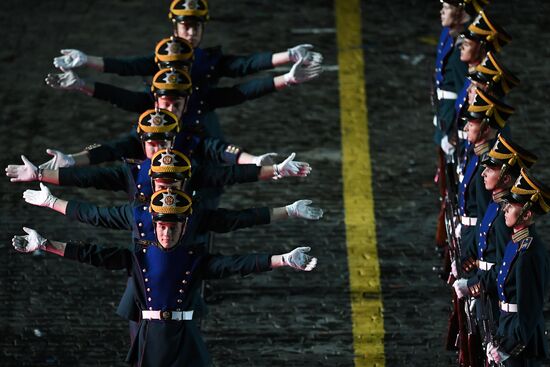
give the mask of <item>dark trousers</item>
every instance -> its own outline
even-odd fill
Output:
[[[505,367],[537,367],[542,366],[541,362],[532,360],[524,357],[522,355],[514,357],[511,357],[504,362]]]

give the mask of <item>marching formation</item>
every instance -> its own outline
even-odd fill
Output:
[[[438,169],[435,179],[441,196],[441,206],[436,241],[444,256],[444,265],[441,269],[442,276],[452,287],[452,310],[449,320],[447,348],[458,351],[458,365],[463,366],[537,366],[550,357],[546,338],[543,311],[550,270],[547,251],[535,228],[540,217],[550,211],[550,188],[535,178],[537,156],[511,138],[510,119],[516,110],[505,102],[507,94],[520,84],[519,79],[505,67],[499,53],[513,38],[491,18],[489,0],[442,0],[441,16],[442,32],[438,43],[433,88],[435,139],[437,145]]]
[[[22,196],[27,203],[51,209],[80,222],[102,227],[131,232],[131,244],[111,244],[107,246],[77,241],[60,241],[48,239],[32,228],[22,227],[26,235],[15,235],[12,242],[15,250],[26,253],[44,251],[96,267],[127,270],[127,285],[116,312],[129,321],[130,346],[126,361],[134,366],[203,366],[211,364],[197,321],[205,316],[205,305],[201,289],[204,280],[263,272],[282,267],[290,267],[302,271],[312,271],[318,260],[309,255],[310,248],[302,245],[289,252],[276,255],[264,253],[224,256],[213,252],[209,232],[224,232],[296,218],[319,221],[324,212],[305,199],[280,207],[233,210],[218,208],[222,188],[227,185],[308,176],[312,169],[308,163],[297,161],[295,152],[279,163],[274,163],[275,153],[255,155],[225,140],[215,110],[239,104],[320,77],[323,57],[308,44],[299,45],[282,52],[262,52],[246,56],[224,55],[220,48],[199,48],[210,15],[207,0],[174,0],[169,7],[169,18],[174,33],[157,43],[153,54],[141,57],[123,58],[98,57],[73,49],[66,49],[52,62],[61,72],[49,74],[44,81],[54,89],[80,92],[136,114],[136,125],[124,136],[91,145],[79,152],[68,154],[52,149],[46,151],[53,158],[38,166],[21,155],[22,164],[8,165],[6,175],[14,182],[40,182],[40,190],[26,190]],[[45,184],[93,188],[102,190],[125,191],[129,203],[120,206],[102,207],[86,202],[58,198]],[[150,90],[138,92],[80,78],[76,72],[84,66],[101,72],[151,77]],[[292,64],[290,72],[274,77],[262,77],[228,87],[217,87],[221,77],[241,77],[286,64]],[[109,166],[97,164],[115,161]]]

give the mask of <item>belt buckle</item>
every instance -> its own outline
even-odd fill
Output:
[[[171,320],[172,318],[172,312],[170,311],[162,311],[160,315],[162,320]]]

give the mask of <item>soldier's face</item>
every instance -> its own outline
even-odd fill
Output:
[[[183,181],[177,180],[172,180],[154,179],[153,182],[154,186],[154,190],[155,192],[161,190],[167,189],[170,188],[180,190],[182,190],[183,185]]]
[[[443,1],[442,5],[441,12],[440,10],[441,23],[443,27],[450,27],[458,23],[461,15],[461,12],[459,8]]]
[[[487,89],[487,86],[483,84],[473,80],[468,88],[468,102],[471,106],[474,102],[475,98],[477,94],[476,92],[478,88],[484,91],[488,90]]]
[[[158,96],[156,102],[156,106],[161,109],[165,109],[175,114],[180,119],[186,109],[188,97],[163,96]]]
[[[514,203],[508,203],[504,205],[505,220],[506,226],[511,228],[515,226],[517,222],[523,206],[522,204]]]
[[[203,22],[188,20],[190,21],[176,22],[175,35],[184,39],[192,44],[193,48],[197,48],[202,40],[204,26]]]
[[[170,142],[165,140],[148,140],[144,142],[144,152],[147,158],[150,159],[160,150],[168,148],[170,144]]]
[[[476,143],[480,135],[481,120],[468,120],[464,128],[464,130],[467,134],[467,140],[471,143]]]
[[[178,242],[181,236],[183,231],[184,223],[178,222],[166,222],[158,221],[155,225],[157,239],[160,244],[164,248],[171,248],[175,246]]]
[[[497,186],[499,180],[501,169],[501,167],[489,166],[490,165],[486,166],[482,173],[482,176],[484,180],[485,189],[489,191],[490,191],[494,190]]]
[[[465,38],[462,43],[460,47],[460,61],[467,63],[474,63],[479,61],[480,56],[480,45],[479,43],[467,38]]]

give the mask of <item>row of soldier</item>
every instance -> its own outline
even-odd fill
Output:
[[[244,57],[223,54],[220,48],[199,48],[209,15],[207,0],[174,0],[168,9],[173,35],[157,43],[154,55],[131,58],[113,58],[92,56],[75,49],[60,50],[62,55],[54,59],[54,65],[62,72],[48,75],[45,83],[56,89],[77,91],[138,114],[137,124],[128,135],[91,146],[72,155],[51,149],[46,150],[53,158],[38,167],[22,155],[23,164],[8,165],[5,173],[14,182],[40,182],[40,190],[26,190],[22,196],[27,203],[52,209],[82,223],[132,232],[132,246],[113,247],[73,241],[63,242],[47,239],[33,229],[24,227],[26,234],[13,236],[13,247],[20,252],[44,251],[98,267],[128,270],[127,286],[116,313],[129,320],[131,338],[127,362],[137,366],[203,366],[211,364],[196,321],[204,316],[205,305],[200,293],[201,283],[205,279],[260,272],[286,266],[307,272],[315,268],[317,259],[309,255],[310,247],[301,246],[287,253],[276,255],[262,253],[236,256],[223,256],[210,253],[209,232],[225,232],[292,218],[319,220],[324,212],[309,200],[299,200],[283,207],[230,210],[218,208],[222,187],[238,183],[279,180],[288,177],[305,177],[312,171],[308,163],[296,161],[294,152],[279,164],[272,162],[276,154],[253,155],[224,140],[215,109],[235,105],[317,78],[322,71],[322,54],[313,51],[313,45],[303,44],[278,53],[264,52]],[[91,203],[57,198],[44,183],[127,192],[129,204],[103,208]],[[74,70],[85,66],[102,72],[129,75],[153,76],[150,91],[136,92],[80,78]],[[216,86],[221,77],[241,77],[289,63],[293,65],[288,73],[274,77],[265,77],[224,88]],[[95,165],[121,160],[125,163],[108,166]]]
[[[441,17],[442,30],[438,45],[434,78],[435,134],[438,157],[438,170],[436,177],[441,197],[441,206],[436,241],[445,257],[442,275],[453,288],[452,311],[449,321],[447,349],[458,350],[458,365],[463,366],[501,365],[506,366],[538,366],[550,356],[546,338],[543,311],[549,272],[548,254],[544,244],[535,231],[535,222],[550,210],[550,188],[534,177],[532,168],[538,157],[512,139],[508,119],[516,110],[504,102],[507,94],[519,84],[519,79],[503,65],[500,50],[511,41],[511,36],[492,19],[488,0],[442,0]]]

